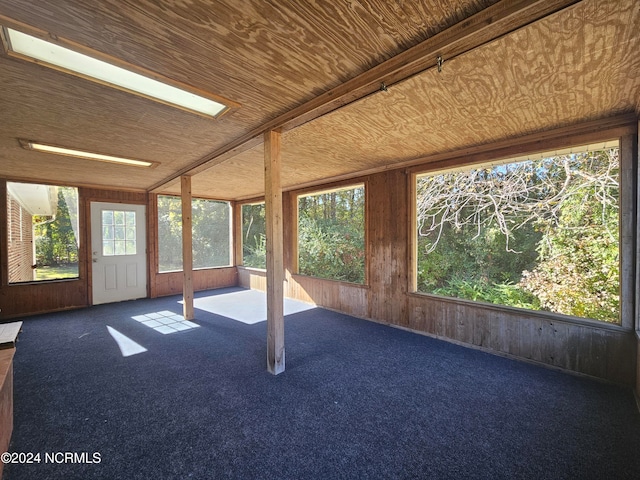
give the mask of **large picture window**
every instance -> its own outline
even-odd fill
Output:
[[[619,324],[620,290],[619,153],[616,142],[609,142],[604,149],[595,151],[578,150],[573,152],[539,159],[476,167],[466,170],[416,176],[417,250],[417,291],[535,310],[542,310]]]
[[[365,189],[362,184],[298,197],[298,273],[306,275],[335,280],[358,283],[365,283]]]
[[[243,266],[266,269],[266,238],[265,205],[263,202],[257,204],[248,204],[242,205],[242,220],[243,228],[242,232],[243,252]]]
[[[73,187],[7,182],[8,261],[9,283],[13,283],[78,278],[79,274],[78,263],[79,236],[78,211],[78,190]]]
[[[210,268],[231,265],[231,247],[230,204],[226,202],[203,199],[192,199],[192,214],[193,268]],[[158,200],[158,257],[159,272],[182,270],[182,224],[181,201],[180,197],[159,195]]]

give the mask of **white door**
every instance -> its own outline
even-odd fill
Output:
[[[147,297],[145,210],[145,205],[95,202],[91,202],[92,273],[93,304],[100,304]]]

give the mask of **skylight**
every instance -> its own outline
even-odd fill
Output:
[[[220,102],[162,82],[78,52],[24,33],[8,28],[3,29],[6,50],[8,54],[38,63],[100,83],[108,85],[186,110],[210,117],[217,117],[231,106]]]

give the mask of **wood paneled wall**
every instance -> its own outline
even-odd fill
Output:
[[[155,195],[149,195],[145,192],[112,190],[92,188],[79,188],[80,243],[79,254],[79,278],[71,280],[23,283],[9,285],[8,276],[7,219],[7,201],[6,180],[0,180],[0,241],[0,270],[1,274],[0,291],[0,320],[47,312],[84,307],[92,304],[91,258],[90,203],[94,201],[118,203],[143,204],[147,207],[148,295],[153,297],[182,293],[182,272],[157,273],[157,201]],[[193,275],[194,291],[237,285],[237,273],[235,267],[210,269],[196,270]]]
[[[78,268],[79,274],[79,279],[14,284],[10,285],[8,281],[8,257],[6,243],[7,235],[6,208],[6,180],[0,180],[0,212],[0,237],[2,244],[0,268],[1,272],[0,295],[0,320],[40,313],[83,307],[91,304],[91,253],[90,244],[91,240],[89,228],[90,222],[90,202],[94,201],[124,203],[147,204],[147,194],[143,192],[108,190],[92,188],[79,188],[80,245],[78,254],[79,262]]]
[[[621,326],[555,315],[421,294],[411,292],[412,227],[410,218],[411,174],[405,170],[397,169],[372,174],[366,177],[353,179],[354,183],[365,182],[367,198],[367,285],[358,285],[308,277],[295,274],[295,259],[297,192],[286,192],[284,196],[286,296],[316,304],[323,307],[502,355],[542,364],[629,386],[636,384],[636,367],[640,370],[639,341],[631,325],[633,320],[626,319]],[[264,289],[264,271],[239,267],[238,284],[247,288]],[[326,189],[332,185],[321,185],[318,189]],[[603,133],[596,132],[594,138]]]
[[[640,394],[640,381],[636,384],[636,370],[640,370],[637,303],[638,279],[627,291],[636,292],[636,302],[626,297],[627,309],[637,313],[618,326],[548,314],[413,293],[411,289],[412,230],[411,219],[411,172],[403,169],[391,169],[354,179],[352,183],[365,183],[367,199],[367,281],[365,286],[301,276],[295,273],[297,191],[283,192],[285,295],[345,313],[500,354],[547,365],[627,385],[635,385]],[[90,201],[145,203],[148,207],[149,292],[151,297],[182,293],[182,272],[157,273],[157,219],[156,196],[143,193],[80,188],[80,216],[86,220],[81,229],[80,280],[18,285],[7,285],[7,248],[4,239],[1,252],[0,320],[14,316],[85,306],[90,304],[90,241],[87,225]],[[201,290],[237,285],[257,289],[265,289],[265,272],[238,266],[194,271],[194,290]],[[0,181],[0,209],[6,213],[6,183]],[[0,223],[0,238],[7,239],[6,220]],[[623,271],[631,272],[635,259],[627,259]],[[637,165],[637,149],[625,149],[634,155],[633,162]],[[594,132],[592,140],[602,138],[603,132]],[[242,224],[236,219],[236,239]],[[637,132],[635,124],[632,135],[626,130],[627,140]],[[320,185],[317,189],[327,189],[332,185]]]
[[[237,285],[237,280],[238,276],[236,266],[219,268],[194,270],[192,279],[194,291],[199,291],[227,287]],[[151,280],[153,284],[153,297],[183,294],[183,271],[176,271],[178,272],[154,273]]]
[[[403,327],[439,338],[445,339],[484,350],[572,371],[626,385],[632,385],[635,380],[635,362],[636,346],[633,332],[619,327],[604,325],[588,321],[564,320],[557,316],[550,316],[513,309],[487,306],[452,299],[426,298],[421,295],[410,295],[407,322]]]

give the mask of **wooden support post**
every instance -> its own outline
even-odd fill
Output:
[[[636,278],[636,269],[637,229],[636,225],[637,217],[637,160],[636,156],[637,142],[637,135],[625,135],[620,138],[620,149],[619,153],[620,165],[619,191],[620,233],[620,312],[621,326],[630,329],[635,328]]]
[[[281,132],[267,131],[264,136],[265,190],[266,228],[266,244],[267,256],[266,261],[267,301],[267,368],[270,373],[277,375],[285,370],[284,323],[283,303],[284,299],[283,285],[284,277],[283,246],[283,219],[282,192],[280,175],[281,167],[280,151],[281,147]]]
[[[192,206],[191,177],[184,174],[181,178],[181,195],[182,217],[182,246],[183,268],[183,315],[186,321],[194,318],[193,272],[192,233]]]
[[[235,201],[232,206],[232,233],[233,255],[232,264],[239,266],[244,264],[243,257],[243,234],[242,211],[243,205]]]

